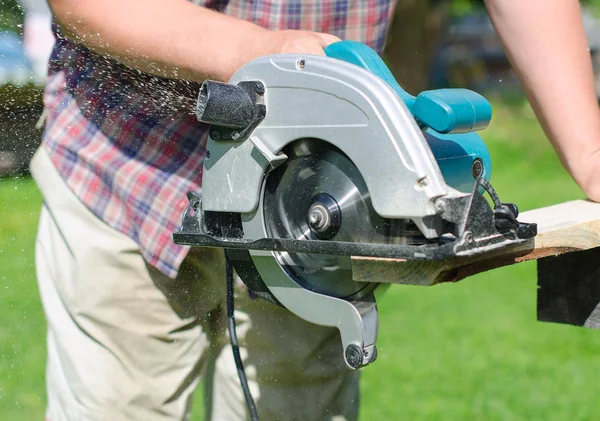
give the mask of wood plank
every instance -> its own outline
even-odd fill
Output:
[[[569,324],[594,329],[600,329],[600,275],[600,248],[593,249],[544,258],[538,261],[537,318],[541,321]]]
[[[409,261],[398,259],[375,258],[352,256],[353,280],[360,282],[371,282],[420,285],[431,285],[442,282],[454,282],[469,276],[492,269],[529,260],[535,260],[550,256],[556,256],[567,253],[600,247],[600,203],[583,200],[578,200],[521,213],[518,219],[523,222],[534,222],[538,224],[538,235],[525,243],[486,254],[472,257],[456,257],[451,259],[436,261]]]

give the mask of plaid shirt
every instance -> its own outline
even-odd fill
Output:
[[[187,201],[185,194],[188,190],[200,191],[207,127],[198,122],[193,114],[198,85],[190,82],[169,80],[141,73],[94,53],[62,37],[55,27],[56,42],[50,62],[49,76],[44,99],[48,114],[43,144],[66,183],[87,207],[110,226],[122,232],[137,242],[146,261],[171,277],[175,276],[189,248],[173,244],[172,233],[178,229]],[[331,33],[341,38],[362,41],[381,53],[394,4],[392,0],[210,0],[193,2],[273,30],[299,29]]]

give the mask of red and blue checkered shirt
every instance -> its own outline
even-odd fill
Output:
[[[199,85],[190,82],[169,80],[141,73],[107,58],[96,55],[84,47],[65,38],[55,29],[57,39],[50,61],[49,77],[44,97],[47,119],[43,145],[66,183],[87,207],[110,226],[122,232],[137,242],[146,261],[171,277],[175,276],[189,248],[173,244],[172,234],[180,225],[182,213],[187,203],[186,194],[188,190],[200,191],[206,139],[206,127],[195,119],[193,112]],[[381,54],[394,5],[392,0],[210,0],[193,2],[273,30],[299,29],[330,33],[342,38],[364,42]]]

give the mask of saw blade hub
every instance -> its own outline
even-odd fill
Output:
[[[308,226],[318,239],[327,240],[336,235],[340,228],[341,220],[341,212],[338,204],[333,197],[325,193],[318,193],[313,199],[308,212]]]

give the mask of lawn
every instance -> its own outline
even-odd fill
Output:
[[[600,413],[600,333],[577,328],[536,322],[536,265],[531,262],[478,275],[456,284],[441,285],[429,288],[396,286],[391,288],[380,303],[379,360],[363,371],[361,420],[597,420]],[[44,402],[44,318],[38,299],[33,262],[33,251],[37,217],[42,200],[30,178],[0,180],[0,420],[43,420]],[[508,102],[494,101],[494,123],[483,133],[492,154],[494,169],[493,183],[503,200],[516,202],[524,210],[582,197],[581,193],[563,170],[537,125],[529,107],[519,99]],[[201,420],[200,408],[196,408],[193,420]]]

